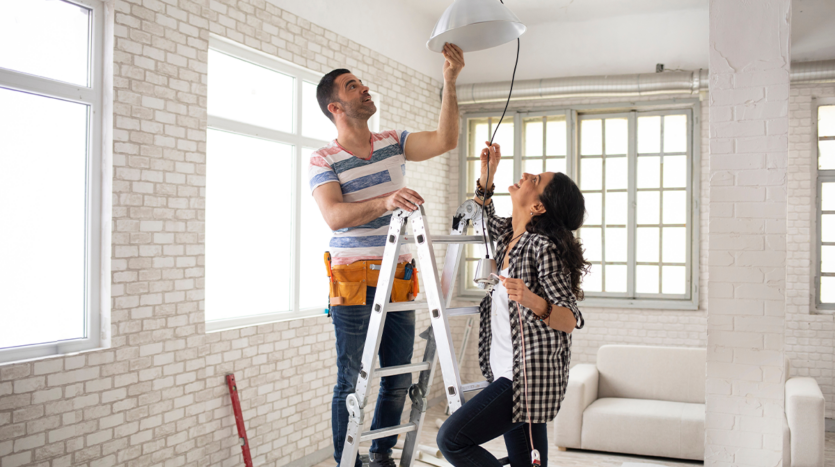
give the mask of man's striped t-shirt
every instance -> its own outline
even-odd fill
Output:
[[[340,146],[336,140],[310,155],[309,180],[311,193],[318,187],[327,183],[340,183],[344,202],[357,203],[387,196],[405,186],[405,161],[404,148],[409,133],[405,131],[386,131],[381,133],[372,133],[372,155],[361,158],[352,154]],[[329,245],[333,265],[343,265],[364,260],[378,260],[382,258],[388,229],[392,213],[390,210],[380,217],[366,224],[342,229],[335,231]],[[400,255],[399,262],[411,261],[411,254]]]

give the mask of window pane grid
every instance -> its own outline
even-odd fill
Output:
[[[14,46],[0,46],[0,122],[5,134],[0,140],[0,214],[7,224],[0,234],[3,244],[15,246],[0,252],[0,310],[8,310],[4,326],[0,326],[0,364],[88,350],[101,346],[101,284],[109,279],[110,266],[101,260],[103,230],[110,231],[111,213],[102,210],[101,179],[95,176],[102,171],[102,140],[109,140],[102,127],[101,96],[104,18],[103,5],[93,1],[88,5],[62,1],[31,0],[23,2],[7,2],[0,18],[0,42]],[[49,263],[51,275],[63,278],[46,294],[33,289],[43,272],[35,268]],[[66,196],[52,199],[32,191],[32,177]],[[54,235],[54,225],[66,226],[58,236]],[[44,128],[49,128],[51,138],[41,138]]]
[[[689,189],[688,170],[689,140],[686,114],[664,113],[659,115],[643,114],[636,120],[629,120],[619,115],[580,117],[578,180],[586,199],[589,215],[579,234],[590,257],[592,271],[584,286],[589,296],[611,297],[628,296],[639,298],[687,298],[689,294]],[[630,157],[635,157],[636,180],[626,183]],[[612,253],[619,251],[610,244],[614,239],[630,252],[613,260]],[[625,200],[635,192],[636,213],[625,214],[629,211]],[[635,153],[627,148],[627,134],[637,135]],[[614,283],[610,276],[614,271],[625,284]],[[621,278],[622,271],[609,266],[628,268],[625,277]],[[619,194],[625,202],[611,204]],[[611,215],[623,213],[620,220],[613,220]],[[634,122],[634,127],[627,127],[627,122]],[[628,245],[622,243],[628,235]],[[668,124],[673,125],[668,133]]]
[[[518,116],[518,171],[532,173],[554,170],[556,162],[570,166],[585,197],[588,214],[583,226],[576,234],[583,244],[593,271],[583,279],[587,297],[679,300],[692,298],[690,287],[692,271],[691,250],[691,172],[692,143],[689,110],[578,115],[569,111],[576,146],[566,145],[566,157],[548,150],[551,133],[547,129],[552,120],[568,123],[564,117]],[[464,179],[469,186],[474,186],[478,164],[476,147],[471,146],[470,154],[462,155],[467,167]],[[648,238],[652,241],[653,254],[639,254],[639,244]],[[492,129],[489,117],[481,117],[481,133],[486,136]],[[483,138],[475,136],[475,125],[470,125],[468,142],[482,145]],[[473,264],[481,256],[469,248],[467,257]],[[650,219],[637,207],[652,207]],[[652,290],[646,290],[647,278],[651,278]],[[652,117],[640,123],[641,117]],[[468,198],[472,188],[466,190]]]
[[[835,309],[835,105],[825,105],[817,107],[818,171],[818,202],[817,233],[818,237],[816,269],[816,304],[823,309]]]
[[[542,116],[540,117],[528,117],[523,119],[522,134],[522,172],[535,174],[552,171],[566,173],[567,150],[566,137],[566,119],[562,116]]]
[[[213,134],[215,144],[208,144],[207,153],[214,153],[215,166],[221,167],[229,157],[242,158],[220,143],[223,133],[264,147],[261,153],[249,152],[248,157],[261,156],[256,164],[250,164],[249,168],[256,175],[262,172],[284,177],[282,199],[288,200],[279,216],[290,221],[294,228],[282,239],[286,252],[271,251],[268,257],[276,260],[285,259],[283,268],[268,267],[262,262],[240,270],[265,269],[256,275],[268,278],[273,285],[266,287],[251,280],[246,306],[232,306],[230,300],[225,300],[231,279],[222,281],[223,271],[208,272],[206,281],[215,283],[213,293],[207,293],[207,327],[212,330],[238,325],[235,320],[252,324],[280,319],[277,314],[322,312],[327,306],[327,284],[318,268],[302,262],[301,258],[325,252],[331,234],[310,195],[304,175],[310,155],[315,149],[326,145],[335,132],[332,123],[322,114],[315,97],[316,74],[285,66],[280,62],[253,52],[245,47],[218,41],[211,44],[209,62],[209,133]],[[216,219],[214,228],[207,227],[207,238],[216,238],[210,245],[207,239],[207,264],[212,254],[218,262],[230,256],[227,251],[236,248],[229,242],[224,242],[224,217],[234,216],[234,212],[221,216],[224,207],[221,197],[209,195],[216,201],[207,204],[207,217]],[[207,172],[214,175],[212,185],[206,192],[230,190],[237,181],[232,170],[213,171],[210,166]],[[238,108],[241,78],[246,84],[248,110],[245,114],[230,112],[229,102]],[[262,199],[270,205],[263,222],[274,221],[275,197],[257,196],[248,199]],[[282,172],[266,167],[280,159],[282,167],[291,168]],[[262,128],[279,130],[271,134]],[[255,321],[245,317],[256,315]]]
[[[91,51],[91,34],[93,29],[91,8],[66,1],[28,0],[23,2],[8,2],[4,4],[4,10],[0,18],[0,43],[16,45],[0,47],[0,67],[35,76],[88,87],[92,87],[90,72],[92,68]]]
[[[599,222],[596,214],[593,219],[587,220],[580,232],[580,237],[586,247],[596,250],[599,243],[599,261],[594,260],[597,255],[591,254],[592,274],[600,274],[599,282],[594,278],[587,284],[587,290],[608,295],[622,295],[627,293],[628,262],[627,245],[627,233],[628,223],[626,214],[627,206],[628,187],[616,172],[610,173],[610,166],[619,168],[619,164],[627,162],[627,154],[628,139],[625,125],[628,120],[620,118],[581,119],[580,187],[584,194],[599,195]],[[610,124],[613,128],[614,137],[607,132]],[[618,220],[613,218],[615,213],[622,215]],[[621,202],[609,203],[616,199]],[[596,266],[599,272],[593,272]]]
[[[816,269],[816,305],[822,309],[835,309],[835,170],[820,170],[818,176],[818,212],[817,233],[818,237]],[[835,131],[835,106],[828,106],[833,109],[831,115],[833,121],[828,122],[823,118],[819,118],[819,131],[831,127],[828,131]],[[819,107],[819,116],[824,117],[827,113],[820,111],[826,107]]]
[[[638,119],[639,137],[643,136],[645,140],[639,142],[638,165],[638,175],[650,176],[637,181],[637,218],[636,226],[639,233],[637,266],[657,266],[657,285],[651,284],[646,277],[638,277],[636,292],[636,296],[644,296],[685,295],[688,289],[686,241],[688,208],[686,200],[687,187],[689,183],[685,177],[673,176],[666,180],[668,165],[672,163],[674,157],[686,159],[686,152],[680,151],[682,135],[680,127],[668,133],[668,121],[672,119],[674,123],[686,123],[686,115],[667,115],[665,116],[642,116]],[[640,233],[648,231],[647,227],[654,227],[658,237],[656,249],[658,261],[649,262],[641,261],[643,244]],[[642,214],[648,210],[657,215],[657,222],[648,223]],[[641,131],[640,127],[645,121],[652,130],[657,124],[657,134],[653,131]],[[673,222],[672,213],[683,216],[683,222]],[[678,271],[674,277],[671,273],[667,278],[673,282],[665,283],[665,272]],[[640,196],[643,194],[657,194],[655,204],[650,201],[651,196]],[[650,181],[647,188],[640,186],[648,177]],[[653,174],[652,169],[643,171],[641,167],[646,165],[655,169]],[[670,251],[664,252],[667,245],[675,245]],[[647,151],[646,148],[653,148],[657,145],[658,151]],[[677,252],[680,258],[671,258],[673,252]],[[672,151],[666,152],[669,145],[675,146]],[[678,182],[674,179],[685,180],[684,186]],[[668,201],[673,208],[668,209]],[[655,206],[646,205],[647,201]],[[657,186],[652,182],[657,180]],[[644,268],[645,275],[648,270]],[[685,254],[681,255],[684,248]]]

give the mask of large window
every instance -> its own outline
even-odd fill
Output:
[[[835,310],[835,105],[822,105],[817,108],[817,146],[818,188],[817,205],[818,218],[817,241],[816,282],[815,286],[816,296],[816,304],[818,309]]]
[[[0,234],[0,363],[91,349],[103,345],[101,315],[109,307],[100,285],[108,275],[109,259],[102,256],[102,234],[111,227],[102,196],[103,184],[109,192],[109,176],[103,176],[102,149],[102,103],[103,5],[95,0],[70,2],[37,0],[6,2],[0,15],[0,100],[0,219],[4,220]]]
[[[208,67],[208,113],[206,205],[206,276],[205,293],[207,330],[216,330],[286,319],[321,314],[327,305],[327,279],[322,258],[332,235],[308,189],[307,173],[310,154],[336,137],[336,128],[320,111],[315,95],[320,75],[240,45],[213,37],[210,44]],[[377,131],[377,118],[369,124]]]
[[[590,305],[665,307],[692,309],[697,306],[696,263],[695,225],[692,195],[695,179],[692,108],[662,111],[644,111],[638,108],[618,113],[596,113],[578,108],[547,112],[516,114],[511,122],[520,125],[514,135],[521,141],[509,140],[515,149],[508,153],[502,145],[504,156],[517,163],[500,166],[500,177],[512,176],[515,181],[525,172],[534,174],[547,171],[562,172],[573,178],[584,193],[587,215],[584,225],[577,233],[586,251],[585,258],[592,263],[591,272],[584,279],[583,288]],[[462,200],[471,196],[479,168],[475,159],[483,145],[480,128],[488,118],[481,115],[468,116],[468,162]],[[474,264],[481,251],[480,247],[471,247],[468,256],[467,278],[462,278],[463,293],[474,291],[470,278]],[[496,208],[499,215],[509,215],[509,200],[500,200]],[[507,188],[497,183],[497,195]]]

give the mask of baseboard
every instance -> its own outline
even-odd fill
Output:
[[[825,421],[825,431],[828,432],[835,432],[835,419],[826,418]]]
[[[308,455],[287,464],[283,467],[310,467],[315,465],[332,457],[334,452],[333,447],[327,447]]]

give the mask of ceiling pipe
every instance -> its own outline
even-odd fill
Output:
[[[516,81],[511,100],[550,99],[576,97],[636,97],[669,94],[697,94],[708,89],[708,70],[701,69],[696,71],[681,71],[622,75],[571,77]],[[510,82],[463,84],[456,86],[458,100],[459,104],[470,104],[505,101]],[[791,66],[791,83],[835,83],[835,60],[810,62],[798,62]]]

